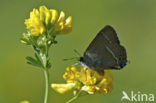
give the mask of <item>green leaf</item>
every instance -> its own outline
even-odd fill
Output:
[[[37,53],[35,53],[35,56],[39,64],[43,67],[44,67]]]
[[[28,60],[27,63],[33,65],[33,66],[42,67],[42,65],[40,65],[40,63],[38,61],[31,57],[27,56],[26,59]]]
[[[29,64],[36,67],[41,67],[37,64],[35,64],[31,62],[27,61],[27,64]]]
[[[53,44],[57,44],[58,43],[55,39],[55,41],[53,41]]]

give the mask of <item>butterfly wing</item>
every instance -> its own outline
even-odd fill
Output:
[[[125,66],[127,61],[126,51],[124,47],[120,45],[120,42],[114,29],[110,26],[105,26],[97,35],[94,39],[90,44],[86,50],[84,54],[83,61],[85,64],[91,68],[92,68],[97,71],[100,71],[104,69],[119,69]]]

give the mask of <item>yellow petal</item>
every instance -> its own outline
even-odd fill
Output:
[[[49,10],[45,12],[46,19],[45,17],[45,23],[46,25],[50,24],[51,14]]]
[[[26,25],[26,29],[30,29],[31,25],[30,19],[26,19],[24,23]]]
[[[64,93],[74,88],[75,87],[75,83],[69,83],[65,84],[51,84],[51,87],[56,91],[59,93],[63,94]]]
[[[104,76],[95,71],[94,72],[94,76],[97,80],[98,81],[102,80]]]
[[[71,32],[72,30],[72,17],[70,16],[66,19],[63,30],[62,29],[62,33],[66,34]]]
[[[34,17],[32,18],[31,19],[31,25],[33,26],[37,26],[42,25],[42,23],[39,18],[35,17]]]
[[[66,71],[63,76],[64,79],[67,80],[73,80],[77,79],[78,75],[77,77],[77,71],[75,67],[71,66],[70,66],[68,67],[67,67]]]
[[[99,88],[95,86],[85,86],[87,85],[84,86],[80,89],[89,93],[90,94],[94,94],[98,89],[99,91]]]
[[[45,30],[44,27],[40,26],[36,26],[35,28],[32,28],[30,32],[31,32],[31,35],[35,36],[39,36],[41,33],[42,35]]]
[[[46,17],[45,12],[49,10],[45,7],[47,6],[40,6],[40,19],[43,23],[44,22]]]
[[[38,29],[31,29],[30,33],[31,33],[32,36],[39,36],[40,33]]]
[[[102,80],[96,85],[100,88],[98,92],[100,92],[102,94],[106,94],[110,92],[111,92],[111,91],[113,87],[113,79],[110,73],[109,74],[109,70],[105,70],[104,72],[104,76]]]
[[[58,31],[62,31],[64,28],[64,23],[63,22],[59,22],[57,27]]]
[[[63,34],[67,34],[71,32],[72,30],[72,26],[63,26],[65,27],[62,26],[63,29],[62,29],[61,33]]]
[[[80,77],[79,80],[85,85],[94,85],[96,82],[96,78],[94,77],[92,77],[92,70],[91,69],[87,69],[87,71],[85,67],[81,67]]]
[[[25,100],[23,101],[19,102],[21,103],[31,103],[29,101]]]
[[[60,13],[60,15],[58,21],[58,23],[63,22],[64,22],[65,18],[65,14],[62,10]]]
[[[62,10],[60,13],[60,15],[57,22],[57,26],[55,28],[57,29],[55,29],[57,32],[61,32],[64,28],[64,24],[65,14]]]
[[[33,9],[35,10],[33,11],[36,17],[40,17],[39,11],[37,9]]]
[[[70,16],[66,19],[65,24],[65,26],[70,27],[72,26],[72,17]]]
[[[58,12],[56,10],[52,9],[50,9],[51,15],[52,15],[51,19],[50,23],[51,21],[51,24],[54,24],[58,18]]]
[[[28,20],[24,23],[27,23],[31,25],[27,25],[27,29],[28,27],[32,30],[30,31],[33,36],[37,36],[41,34],[43,34],[43,33],[45,30],[45,28],[42,22],[37,16],[33,16],[33,17],[29,19],[29,22]]]
[[[30,18],[33,18],[35,14],[34,13],[35,8],[34,10],[33,8],[33,11],[30,12]]]

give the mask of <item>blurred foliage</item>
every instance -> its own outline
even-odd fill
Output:
[[[24,46],[19,43],[19,39],[25,30],[24,19],[28,18],[30,12],[33,8],[37,8],[41,5],[45,5],[49,8],[53,8],[59,10],[59,11],[63,10],[68,13],[67,16],[72,15],[73,19],[73,30],[69,36],[68,34],[65,40],[63,36],[57,37],[58,43],[57,47],[54,46],[50,51],[51,61],[54,64],[50,72],[51,78],[50,82],[56,83],[63,82],[62,75],[68,65],[76,61],[71,61],[65,62],[61,59],[73,57],[76,55],[72,50],[77,49],[82,55],[88,45],[98,32],[103,26],[108,24],[113,26],[116,30],[120,39],[121,43],[126,47],[128,55],[128,59],[130,62],[123,70],[117,71],[111,71],[114,78],[114,86],[113,90],[110,94],[106,95],[91,95],[83,97],[78,99],[75,103],[86,103],[86,99],[90,103],[105,103],[120,102],[122,95],[122,90],[129,92],[132,90],[137,91],[144,93],[156,93],[155,74],[156,70],[154,66],[156,58],[156,40],[155,42],[156,34],[156,19],[156,5],[155,7],[156,1],[154,0],[87,0],[41,0],[28,0],[24,1],[20,0],[0,0],[0,11],[1,12],[0,19],[1,24],[0,25],[1,30],[0,41],[1,46],[0,50],[0,79],[1,83],[0,88],[0,103],[19,103],[20,101],[27,100],[33,103],[42,103],[44,94],[43,87],[44,89],[44,83],[43,74],[40,69],[35,68],[26,64],[25,61],[25,55],[33,55],[30,47]],[[51,102],[54,101],[57,103],[63,103],[68,100],[72,97],[72,93],[69,93],[61,95],[52,90],[51,89],[50,100]]]

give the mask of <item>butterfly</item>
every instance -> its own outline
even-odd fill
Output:
[[[127,60],[127,55],[125,47],[121,45],[119,39],[115,30],[111,26],[107,25],[100,31],[89,45],[88,47],[84,53],[83,57],[80,57],[79,60],[81,64],[87,68],[89,68],[98,72],[102,74],[105,69],[116,69],[118,70],[126,66]]]

